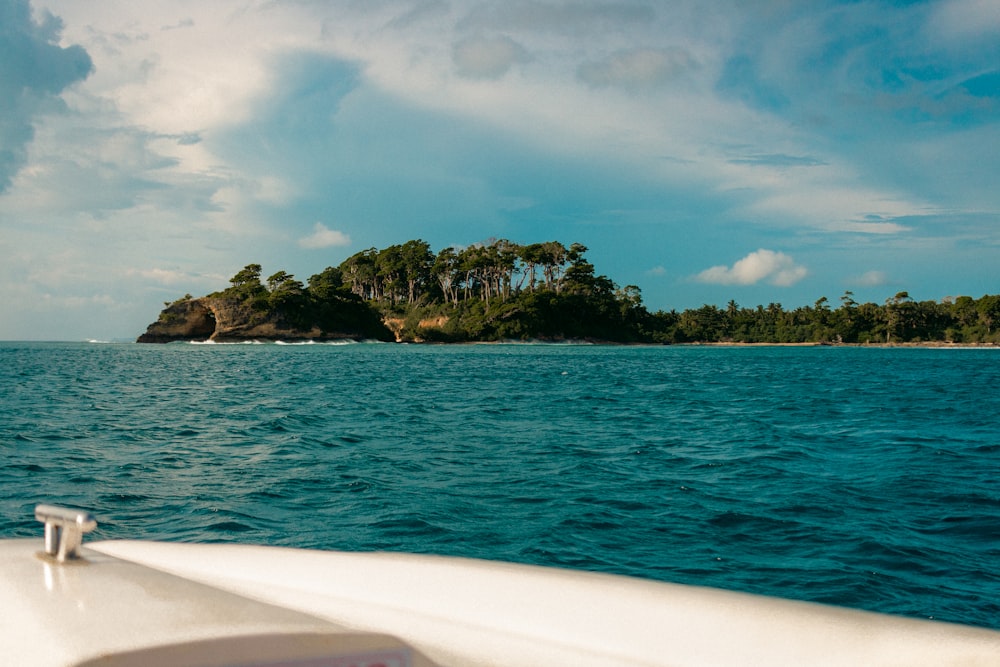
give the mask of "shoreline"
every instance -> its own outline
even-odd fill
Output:
[[[972,349],[981,348],[999,348],[998,344],[989,342],[985,343],[956,343],[944,341],[904,342],[874,343],[840,343],[818,342],[790,343],[758,342],[753,343],[745,342],[702,342],[682,343],[674,344],[681,346],[741,347],[846,347],[869,348],[933,348],[956,349],[968,348]]]
[[[176,343],[198,345],[229,345],[268,344],[298,346],[303,345],[328,345],[337,346],[372,343],[390,345],[447,346],[497,345],[603,347],[743,347],[750,348],[773,347],[875,348],[972,349],[1000,349],[1000,344],[990,342],[982,343],[957,343],[942,341],[874,343],[783,342],[748,342],[728,341],[672,343],[638,342],[622,342],[582,339],[549,340],[543,339],[515,340],[458,341],[454,342],[413,340],[381,341],[370,339],[333,338],[321,339],[299,338],[266,338],[262,337],[246,338],[227,337],[221,340],[203,339],[175,340],[165,344]],[[133,341],[134,344],[161,345],[166,343],[142,341]],[[91,343],[105,342],[90,340]]]

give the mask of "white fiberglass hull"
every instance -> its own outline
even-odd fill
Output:
[[[167,664],[227,665],[287,665],[317,667],[371,667],[572,665],[576,666],[643,665],[701,666],[752,665],[1000,665],[1000,632],[744,594],[607,575],[474,560],[390,553],[348,553],[237,545],[112,541],[88,543],[81,561],[59,564],[39,555],[41,541],[11,540],[0,543],[0,601],[6,610],[0,636],[9,664],[75,665],[104,656],[104,665],[150,664],[158,645]],[[132,663],[107,661],[146,648]],[[213,653],[212,661],[198,662],[200,651]],[[182,647],[187,653],[163,653],[165,647]]]

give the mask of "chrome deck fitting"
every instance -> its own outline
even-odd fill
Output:
[[[92,515],[84,511],[49,505],[36,505],[35,512],[36,519],[44,523],[44,550],[46,554],[54,558],[59,562],[80,558],[79,550],[82,544],[83,534],[94,530],[98,524]]]

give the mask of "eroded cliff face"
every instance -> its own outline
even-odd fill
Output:
[[[161,312],[158,320],[149,325],[146,332],[136,340],[142,343],[166,343],[175,341],[208,340],[215,334],[217,324],[215,311],[202,299],[190,299],[175,302],[169,305]]]
[[[177,341],[207,341],[226,342],[252,340],[330,340],[352,338],[350,333],[325,333],[316,326],[305,331],[286,324],[278,314],[261,315],[237,301],[213,296],[179,301],[167,306],[161,313],[157,321],[149,325],[146,332],[136,340],[141,343],[167,343]]]
[[[403,318],[384,318],[383,323],[395,336],[396,342],[426,342],[422,335],[408,336],[404,331],[406,320]],[[440,316],[432,318],[428,318],[420,320],[417,325],[418,331],[425,331],[433,329],[440,329],[451,319],[447,316]]]
[[[277,314],[265,316],[254,311],[241,302],[228,299],[207,297],[199,300],[211,311],[215,324],[215,329],[209,340],[220,342],[258,339],[265,340],[289,340],[321,337],[321,332],[317,329],[302,331],[283,323]]]

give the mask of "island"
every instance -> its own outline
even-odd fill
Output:
[[[587,248],[579,243],[544,242],[523,245],[497,238],[463,248],[447,247],[435,253],[427,243],[419,239],[381,249],[365,249],[303,282],[281,270],[262,280],[262,265],[249,263],[231,279],[229,288],[198,298],[187,295],[169,303],[136,342],[213,341],[217,342],[369,340],[407,342],[576,341],[615,343],[842,344],[1000,344],[1000,295],[944,297],[941,301],[916,301],[906,292],[898,292],[880,304],[856,302],[848,290],[834,309],[823,296],[812,305],[788,310],[776,303],[748,308],[731,301],[723,308],[707,304],[697,309],[650,312],[644,305],[638,285],[620,287],[586,259]]]

